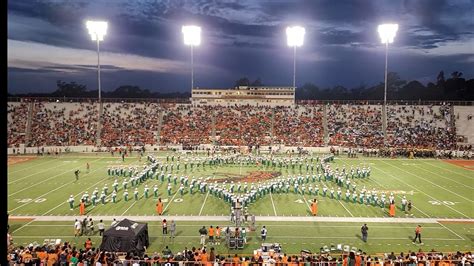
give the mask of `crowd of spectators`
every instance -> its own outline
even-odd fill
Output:
[[[97,126],[97,105],[93,103],[82,102],[80,103],[44,103],[40,102],[34,104],[31,125],[31,131],[35,134],[30,140],[30,146],[66,146],[93,145],[95,141]]]
[[[363,105],[333,104],[328,106],[327,115],[329,139],[329,145],[335,145],[349,147],[357,147],[378,148],[383,146],[382,115],[382,107],[375,105]]]
[[[7,136],[7,142],[9,147],[14,147],[20,144],[25,143],[25,136],[27,123],[28,111],[28,103],[20,102],[11,102],[13,103],[8,103],[7,108],[7,119],[8,123]]]
[[[103,103],[101,138],[101,145],[104,147],[131,146],[142,146],[146,144],[156,144],[156,131],[158,131],[160,114],[162,112],[163,108],[156,103],[144,102],[146,103]]]
[[[288,107],[276,108],[275,113],[275,121],[274,128],[275,144],[281,144],[289,146],[312,147],[317,147],[324,146],[323,124],[322,120],[323,116],[323,111],[322,106],[297,106],[293,108]]]
[[[130,103],[124,102],[106,103],[102,105],[101,147],[157,145],[171,145],[196,146],[200,144],[213,144],[228,146],[251,146],[280,145],[304,147],[320,147],[325,145],[324,136],[324,111],[326,113],[328,145],[356,148],[390,148],[451,150],[456,149],[457,138],[453,121],[452,108],[448,105],[418,105],[395,105],[387,107],[387,142],[385,146],[382,128],[382,105],[357,105],[343,104],[313,105],[297,105],[293,107],[237,106],[216,107],[181,104],[142,102]],[[91,101],[75,102],[13,102],[8,104],[8,147],[15,147],[26,142],[27,123],[30,119],[32,137],[27,145],[35,147],[46,146],[64,146],[95,145],[97,140],[99,104]]]
[[[71,265],[75,266],[102,265],[146,266],[165,265],[234,265],[244,266],[249,265],[303,265],[310,265],[314,263],[333,266],[340,265],[372,265],[376,266],[391,265],[472,265],[474,261],[471,252],[440,252],[433,250],[425,253],[421,250],[404,252],[397,254],[393,252],[376,255],[369,255],[364,252],[355,252],[331,253],[321,252],[314,254],[302,250],[301,254],[278,254],[268,257],[263,257],[257,253],[253,255],[225,254],[218,254],[213,248],[199,247],[186,248],[174,253],[167,245],[162,252],[148,251],[142,254],[129,252],[125,253],[106,252],[90,245],[90,239],[85,242],[83,247],[77,247],[67,242],[56,244],[31,244],[27,246],[9,246],[7,251],[9,265],[39,265],[56,266]]]
[[[455,129],[450,122],[452,118],[449,106],[445,105],[437,106],[388,106],[388,116],[387,133],[390,137],[389,143],[391,147],[430,148],[443,150],[455,148],[456,142],[456,135]]]
[[[167,108],[163,116],[163,124],[160,132],[161,140],[160,142],[164,144],[172,144],[174,145],[181,144],[185,146],[190,146],[202,144],[207,144],[211,143],[210,136],[211,136],[212,116],[212,112],[209,108],[199,107],[192,107],[188,105],[182,105],[178,106]]]

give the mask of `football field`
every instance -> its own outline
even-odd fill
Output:
[[[394,194],[397,208],[395,218],[388,217],[388,208],[345,197],[346,186],[342,186],[342,196],[331,198],[329,191],[326,196],[321,195],[323,186],[337,190],[338,186],[333,181],[315,180],[305,169],[269,167],[261,165],[235,165],[198,167],[175,170],[172,175],[209,178],[230,183],[258,182],[260,177],[310,176],[302,186],[320,186],[320,193],[295,193],[292,187],[289,192],[277,191],[261,196],[248,206],[248,212],[256,216],[258,231],[249,233],[249,244],[237,253],[249,254],[261,241],[257,238],[259,226],[266,225],[269,232],[267,242],[281,243],[284,250],[290,253],[296,253],[303,249],[318,251],[320,247],[341,244],[354,246],[370,253],[419,249],[409,241],[418,222],[423,225],[424,248],[449,251],[472,250],[474,223],[474,173],[469,162],[449,162],[432,159],[407,159],[363,158],[351,159],[341,156],[330,163],[331,168],[371,167],[370,177],[351,179],[360,191],[364,186],[368,190],[374,189],[379,193]],[[136,186],[139,192],[138,201],[133,198],[133,188],[128,188],[130,194],[128,202],[123,199],[122,177],[108,176],[107,168],[115,166],[131,166],[144,167],[147,158],[138,159],[135,153],[124,161],[118,156],[113,157],[109,154],[70,154],[57,157],[10,157],[8,171],[8,209],[11,219],[10,224],[15,242],[25,244],[55,238],[81,243],[87,238],[73,238],[73,221],[79,214],[79,201],[84,192],[91,194],[96,187],[100,192],[105,185],[110,189],[104,205],[99,200],[96,206],[86,206],[87,214],[96,219],[100,217],[106,219],[126,217],[132,220],[149,221],[151,251],[161,251],[167,244],[175,250],[199,245],[198,229],[203,225],[225,226],[230,224],[230,204],[208,191],[202,193],[196,189],[192,194],[187,187],[180,193],[179,182],[170,181],[171,191],[167,190],[169,180],[149,179]],[[162,217],[177,220],[177,238],[173,241],[162,236],[159,221]],[[164,202],[164,217],[157,216],[155,210],[156,198],[152,190],[154,184],[158,185],[158,194]],[[363,243],[360,238],[360,227],[364,221],[369,225],[369,243]],[[402,212],[400,203],[403,195],[414,203],[411,213]],[[112,184],[117,177],[119,185],[116,203],[111,203]],[[160,162],[171,164],[171,153],[155,153]],[[310,202],[318,198],[318,217],[311,217]],[[75,202],[72,211],[67,201],[70,195],[74,196]],[[145,183],[151,189],[147,199],[144,194]],[[221,252],[228,252],[223,244],[215,248]],[[78,181],[73,174],[76,169],[81,171]],[[100,245],[100,238],[95,234],[92,239]],[[88,162],[91,170],[85,170]]]

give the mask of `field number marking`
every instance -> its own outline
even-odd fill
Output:
[[[442,205],[442,204],[446,205],[453,206],[457,203],[460,203],[458,202],[444,201],[440,201],[435,200],[431,201],[427,201],[433,205]]]
[[[19,203],[27,203],[32,201],[35,203],[41,203],[47,200],[45,199],[47,198],[39,198],[33,201],[34,200],[30,198],[25,198],[23,199],[14,199]]]

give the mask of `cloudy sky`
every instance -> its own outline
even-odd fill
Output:
[[[90,39],[84,22],[90,19],[105,20],[109,22],[108,32],[101,44],[102,90],[112,90],[121,85],[136,85],[159,92],[190,91],[190,48],[184,45],[181,26],[187,23],[202,26],[202,44],[194,49],[195,75],[195,87],[231,87],[238,78],[245,76],[252,80],[259,78],[267,85],[291,85],[293,72],[293,50],[286,45],[285,27],[298,24],[306,28],[305,45],[297,50],[297,86],[309,82],[324,87],[342,85],[351,88],[362,85],[372,86],[383,80],[384,50],[377,33],[377,24],[394,21],[399,24],[399,31],[389,52],[389,70],[397,72],[406,80],[416,79],[423,82],[434,80],[440,70],[447,72],[462,71],[467,78],[474,78],[474,2],[470,0],[321,0],[296,1],[272,0],[263,1],[171,0],[167,1],[147,0],[79,0],[75,1],[55,0],[9,0],[8,5],[8,87],[9,93],[32,92],[48,92],[56,90],[56,80],[73,81],[87,85],[91,89],[96,89],[96,45]]]

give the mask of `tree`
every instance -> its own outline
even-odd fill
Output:
[[[246,77],[242,77],[244,78],[241,78],[235,82],[235,87],[242,86],[249,86],[250,84],[250,82],[248,78]]]
[[[77,84],[76,82],[69,82],[69,83],[59,80],[57,82],[57,90],[51,94],[53,95],[51,96],[58,97],[86,97],[88,92],[86,86],[81,84]]]
[[[264,85],[261,81],[260,77],[258,77],[255,81],[251,83],[251,86],[264,86]]]

